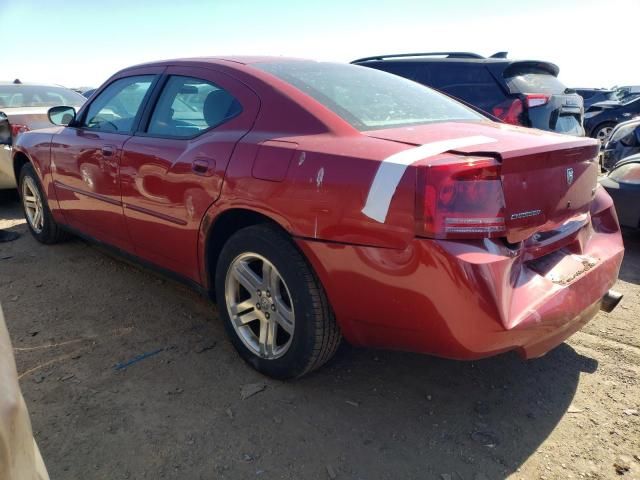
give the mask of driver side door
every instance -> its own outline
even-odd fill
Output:
[[[159,76],[158,72],[144,72],[115,79],[102,89],[80,113],[75,122],[55,136],[52,144],[51,155],[54,186],[65,221],[70,226],[94,238],[131,252],[132,248],[123,213],[120,184],[120,159],[123,145],[130,137],[137,124],[141,112]]]

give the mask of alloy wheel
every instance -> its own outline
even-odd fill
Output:
[[[598,130],[596,137],[601,143],[603,145],[606,143],[610,136],[613,130],[613,127],[608,126],[602,128]]]
[[[30,226],[37,233],[41,233],[44,225],[44,212],[42,199],[38,189],[33,179],[27,176],[24,179],[22,186],[22,200],[25,213]]]
[[[236,333],[247,348],[258,357],[265,359],[275,359],[284,355],[288,350],[292,342],[295,326],[295,316],[292,298],[284,280],[273,264],[263,256],[253,253],[244,253],[233,259],[227,272],[225,283],[225,300],[231,322]]]

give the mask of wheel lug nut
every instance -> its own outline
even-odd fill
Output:
[[[266,292],[266,296],[269,297],[271,297],[270,291],[268,289]]]
[[[270,318],[270,314],[267,312],[266,311],[265,316],[268,320]]]
[[[276,308],[274,304],[271,305],[271,310],[274,311],[276,310]]]
[[[261,309],[261,305],[259,302],[257,305],[256,303],[256,307],[259,311]]]
[[[257,290],[257,295],[259,296],[263,295],[262,294],[261,290]]]

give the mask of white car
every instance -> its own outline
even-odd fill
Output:
[[[77,110],[87,98],[71,90],[58,86],[26,84],[17,81],[13,83],[0,82],[0,189],[16,189],[16,180],[11,159],[11,146],[19,134],[25,131],[50,127],[54,125],[49,121],[47,113],[50,107],[60,105],[72,106]]]
[[[31,425],[27,409],[19,387],[16,366],[11,345],[1,309],[0,310],[0,480],[50,480],[36,442],[33,438]]]

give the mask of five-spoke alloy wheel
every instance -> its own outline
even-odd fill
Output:
[[[287,233],[270,224],[257,224],[240,229],[226,240],[215,265],[215,290],[218,310],[232,343],[244,360],[259,371],[272,377],[282,379],[299,377],[321,366],[333,356],[341,341],[341,335],[322,285],[306,260]]]
[[[47,244],[52,244],[65,240],[70,235],[57,224],[48,206],[47,199],[42,190],[39,177],[31,163],[25,163],[20,170],[19,181],[19,190],[25,217],[29,228],[36,239],[41,242]]]
[[[267,359],[275,359],[285,354],[291,345],[295,327],[295,315],[290,292],[280,274],[271,262],[260,255],[253,253],[243,253],[234,260],[227,272],[225,290],[226,305],[235,331],[246,346],[259,357]]]
[[[41,233],[44,225],[44,216],[42,199],[33,178],[27,175],[22,184],[22,200],[26,218],[30,226],[35,233]]]

